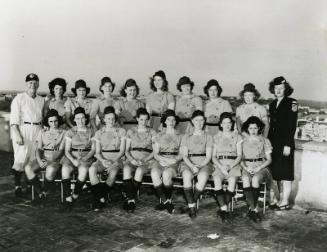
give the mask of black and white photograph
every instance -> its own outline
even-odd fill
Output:
[[[286,251],[327,251],[327,109],[327,2],[323,0],[111,0],[0,0],[0,251],[110,251],[114,252],[173,251]]]

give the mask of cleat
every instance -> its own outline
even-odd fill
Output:
[[[162,211],[166,209],[166,204],[165,204],[161,202],[157,205],[156,204],[155,210]]]

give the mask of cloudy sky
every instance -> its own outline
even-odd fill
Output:
[[[210,78],[216,78],[224,88],[223,95],[237,95],[245,83],[253,82],[265,98],[269,96],[267,86],[270,80],[277,76],[283,75],[296,88],[293,97],[327,101],[327,3],[323,0],[200,0],[120,0],[115,1],[105,0],[80,1],[74,0],[57,1],[48,0],[10,1],[1,0],[0,19],[0,63],[0,90],[23,90],[26,73],[35,72],[40,76],[40,91],[46,91],[48,82],[55,77],[64,77],[71,88],[77,79],[83,78],[90,86],[92,91],[97,92],[100,79],[104,76],[110,76],[119,87],[129,78],[133,78],[140,84],[142,94],[148,92],[149,77],[159,69],[165,70],[172,92],[176,93],[176,83],[181,76],[186,75],[196,82],[195,93],[202,93],[202,88]]]

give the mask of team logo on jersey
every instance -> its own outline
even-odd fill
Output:
[[[292,102],[292,106],[291,109],[293,112],[297,112],[298,110],[298,104],[296,102]]]

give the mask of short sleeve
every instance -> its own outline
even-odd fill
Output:
[[[65,139],[71,141],[73,137],[73,133],[72,130],[68,130],[65,135]]]
[[[237,107],[236,110],[236,117],[239,118],[240,118],[240,109],[241,111],[240,107]]]
[[[172,94],[168,92],[167,95],[167,97],[168,105],[172,103],[175,103],[175,99],[173,95]]]
[[[264,150],[266,154],[270,154],[272,151],[272,146],[270,141],[268,140],[270,139],[264,138]]]
[[[91,107],[90,118],[93,119],[95,118],[98,113],[100,109],[100,104],[98,103],[100,103],[99,99],[97,99],[93,101]]]
[[[212,136],[208,134],[207,136],[206,147],[207,148],[212,148],[213,146],[213,140]]]
[[[201,97],[198,96],[194,98],[194,104],[197,110],[201,110],[202,112],[203,108],[203,102]]]
[[[133,135],[133,130],[131,129],[129,129],[126,134],[126,138],[131,140]]]
[[[121,100],[117,100],[114,104],[115,113],[118,114],[120,114],[122,110],[122,106],[121,105],[122,101]]]
[[[260,112],[261,120],[268,120],[268,114],[266,108],[264,106],[260,106]]]
[[[64,104],[65,111],[68,113],[72,113],[71,104],[71,102],[70,98],[67,98],[66,102]]]
[[[97,131],[96,132],[93,138],[91,138],[97,142],[100,142],[101,140],[101,132],[102,130],[101,129]]]
[[[19,97],[21,96],[17,95],[13,100],[11,104],[10,122],[10,125],[19,125],[20,123],[20,114]]]
[[[181,142],[181,147],[187,147],[188,149],[187,141],[188,143],[188,134],[184,134],[186,135],[183,135]]]
[[[228,100],[227,102],[225,99],[224,105],[225,103],[224,108],[224,112],[228,112],[232,113],[233,111],[233,110]]]
[[[239,134],[237,134],[237,139],[236,143],[239,144],[241,144],[243,141],[243,139],[241,135]]]
[[[126,130],[122,128],[120,128],[119,131],[119,135],[121,139],[125,139],[126,137]]]

